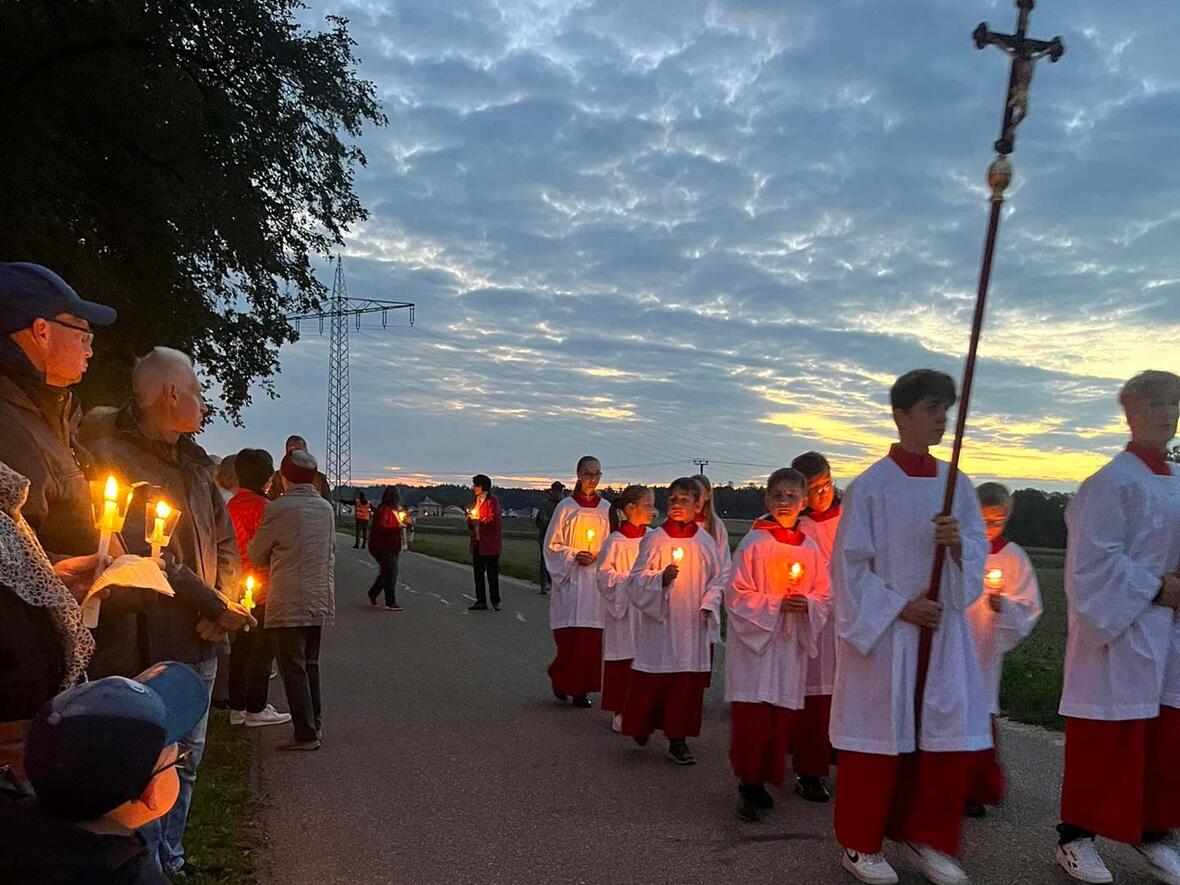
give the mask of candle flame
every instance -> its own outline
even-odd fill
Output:
[[[683,548],[677,546],[672,552],[672,557],[675,562],[679,562],[683,559],[684,553]]]
[[[796,562],[791,565],[789,571],[789,575],[793,580],[797,581],[802,577],[803,569],[800,563]]]
[[[251,594],[256,584],[255,578],[251,575],[246,577],[245,585],[246,583],[246,591]]]
[[[108,475],[104,488],[104,498],[108,501],[117,501],[119,492],[118,480],[112,475]]]
[[[588,529],[586,534],[588,541],[592,541],[596,535],[596,531],[592,529]]]
[[[166,501],[162,500],[157,502],[155,510],[157,516],[161,519],[166,519],[170,516],[172,509]]]

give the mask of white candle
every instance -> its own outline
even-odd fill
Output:
[[[683,559],[684,555],[683,548],[679,547],[675,547],[672,552],[672,558],[675,563],[679,563]]]
[[[1002,570],[998,568],[992,568],[985,572],[984,582],[987,589],[994,590],[1002,590],[1004,586],[1004,579]]]

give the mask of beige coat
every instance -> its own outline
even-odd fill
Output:
[[[265,628],[331,625],[334,621],[335,514],[332,505],[323,499],[312,484],[298,484],[290,487],[284,495],[267,506],[263,519],[248,547],[249,558],[256,566],[269,566],[270,581],[265,614]]]

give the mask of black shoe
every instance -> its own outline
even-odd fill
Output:
[[[573,698],[572,703],[573,706],[579,708],[590,708],[592,705],[592,701],[584,694]]]
[[[680,765],[694,765],[696,760],[684,739],[669,739],[669,753],[674,761]]]
[[[561,702],[565,702],[569,700],[569,695],[565,693],[554,690],[553,693],[556,698]]]
[[[981,803],[971,801],[967,801],[965,805],[964,813],[966,817],[973,818],[983,818],[986,814],[986,807]]]
[[[499,604],[497,604],[493,603],[491,607],[492,612],[493,611],[500,611],[501,608]]]
[[[643,747],[647,745],[649,738],[647,734],[642,736],[632,736],[635,743],[641,747]]]
[[[754,823],[760,822],[765,812],[755,804],[744,797],[739,800],[737,814],[740,819],[747,822]]]
[[[795,792],[802,798],[807,801],[819,803],[826,803],[830,801],[831,795],[823,779],[819,777],[796,777]]]
[[[485,604],[477,602],[468,607],[468,611],[486,611],[489,607]]]
[[[743,800],[762,810],[768,810],[774,807],[774,801],[771,795],[762,784],[755,784],[739,783],[738,790]]]

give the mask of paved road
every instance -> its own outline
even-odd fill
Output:
[[[375,575],[370,557],[345,546],[338,565],[337,622],[324,639],[325,743],[317,754],[282,754],[270,748],[289,733],[285,726],[256,730],[269,845],[261,877],[267,883],[663,883],[770,882],[849,883],[831,836],[831,810],[783,794],[768,820],[751,826],[736,819],[736,787],[726,764],[727,722],[718,678],[708,696],[703,735],[693,743],[698,765],[682,768],[669,763],[658,736],[644,749],[610,731],[605,712],[560,706],[550,695],[544,670],[552,654],[546,602],[530,584],[507,581],[503,611],[468,613],[471,573],[465,568],[413,554],[402,557],[402,614],[369,609],[364,593]],[[1011,726],[1002,733],[1013,789],[1007,806],[968,824],[964,862],[975,883],[1063,883],[1070,881],[1052,864],[1055,811],[1062,755],[1059,740],[1038,730]],[[1119,883],[1150,883],[1139,857],[1123,846],[1104,848]],[[888,846],[905,883],[924,881]]]

